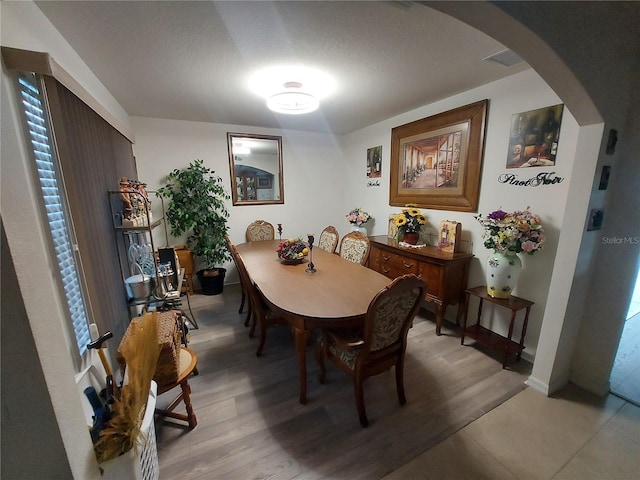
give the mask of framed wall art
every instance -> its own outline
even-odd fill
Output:
[[[555,164],[558,143],[563,110],[563,104],[557,105],[520,113],[512,115],[506,168],[537,167],[554,166]]]
[[[488,100],[484,100],[403,125],[392,129],[390,187],[389,205],[402,206],[410,204],[425,208],[471,212],[477,211],[482,162],[484,147]]]
[[[381,177],[382,173],[382,145],[370,148],[367,149],[367,178],[377,178]]]

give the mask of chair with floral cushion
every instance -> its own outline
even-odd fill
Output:
[[[273,225],[263,220],[257,220],[248,225],[246,232],[246,241],[257,241],[274,240],[275,236],[275,233]]]
[[[318,247],[322,249],[331,253],[334,253],[338,245],[340,237],[338,232],[336,228],[332,226],[328,226],[321,232],[318,243]]]
[[[325,358],[329,360],[352,377],[354,385],[357,408],[361,425],[365,428],[368,424],[363,394],[363,383],[366,378],[382,373],[395,366],[396,387],[399,401],[402,406],[406,403],[403,380],[403,370],[408,331],[419,309],[426,290],[426,284],[413,273],[397,278],[374,297],[369,306],[361,329],[353,330],[339,330],[321,329],[315,354],[319,367],[319,382],[323,384],[326,378]]]
[[[351,231],[342,238],[339,251],[340,257],[349,261],[363,265],[367,264],[370,248],[370,242],[368,237],[359,231]]]

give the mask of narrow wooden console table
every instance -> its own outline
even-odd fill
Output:
[[[476,323],[467,327],[467,311],[465,311],[461,340],[461,345],[464,345],[465,336],[474,339],[490,348],[503,353],[503,369],[506,368],[507,359],[509,354],[516,354],[517,360],[520,360],[522,350],[524,349],[524,342],[530,310],[534,302],[512,295],[506,299],[494,298],[487,294],[487,287],[483,285],[466,290],[466,294],[467,298],[465,304],[468,311],[469,297],[472,296],[479,298],[479,302]],[[487,328],[480,325],[483,302],[485,300],[510,310],[511,314],[508,336],[505,337],[492,331]],[[512,340],[516,315],[521,309],[525,309],[525,314],[522,328],[519,343]]]
[[[436,304],[436,334],[441,335],[441,327],[447,305],[460,303],[457,314],[458,325],[461,314],[464,310],[465,292],[467,285],[470,262],[474,255],[466,253],[450,253],[444,252],[433,246],[428,246],[417,248],[409,248],[401,247],[398,241],[387,236],[370,236],[371,247],[369,259],[369,268],[375,270],[391,279],[394,279],[405,274],[414,273],[425,281],[427,285],[426,301]]]

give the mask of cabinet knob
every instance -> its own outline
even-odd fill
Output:
[[[408,269],[413,267],[414,264],[408,264],[405,262],[403,262],[404,267]]]
[[[391,257],[386,255],[383,255],[384,262],[385,261],[389,261]]]
[[[382,269],[384,274],[388,274],[390,271],[390,269],[387,269],[383,267]]]

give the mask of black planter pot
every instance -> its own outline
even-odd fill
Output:
[[[197,272],[196,273],[202,288],[202,293],[206,295],[217,295],[223,292],[224,281],[226,273],[226,268],[217,268],[215,269],[204,269]]]

